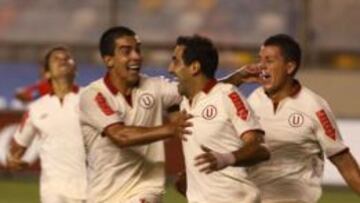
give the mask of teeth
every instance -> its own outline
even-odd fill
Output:
[[[137,70],[141,67],[138,65],[129,65],[128,68],[133,70]]]
[[[264,71],[260,71],[262,72],[258,75],[263,79],[269,79],[271,77],[269,73],[268,73],[263,70]]]

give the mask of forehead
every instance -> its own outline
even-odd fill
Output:
[[[56,50],[51,53],[50,58],[55,58],[59,56],[66,55],[66,56],[70,56],[70,54],[68,50]]]
[[[283,57],[280,47],[272,45],[266,46],[262,45],[264,46],[261,46],[259,53],[260,57],[272,57],[279,58]]]
[[[174,55],[178,56],[178,57],[182,56],[183,53],[185,49],[185,46],[181,45],[177,45],[174,50]]]
[[[134,46],[138,44],[140,44],[140,42],[137,38],[136,36],[124,36],[117,38],[115,41],[115,45],[119,47],[120,46]]]

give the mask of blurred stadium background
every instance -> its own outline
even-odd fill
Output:
[[[39,78],[39,60],[44,49],[54,44],[65,43],[73,50],[79,66],[78,83],[84,85],[105,73],[97,49],[98,39],[102,32],[110,26],[119,24],[131,27],[138,33],[143,42],[144,72],[151,75],[167,74],[166,68],[169,62],[176,36],[197,33],[211,37],[220,48],[221,56],[219,77],[247,63],[256,62],[258,46],[267,36],[281,32],[292,35],[300,41],[304,50],[304,60],[299,76],[303,83],[322,95],[328,100],[339,120],[339,124],[345,140],[360,162],[360,136],[360,95],[359,91],[360,71],[360,44],[358,40],[360,33],[360,27],[355,25],[360,17],[360,0],[266,0],[180,0],[75,0],[0,0],[0,163],[3,163],[7,147],[7,138],[13,131],[12,124],[17,123],[24,107],[14,96],[16,88],[33,83]],[[0,203],[38,202],[37,185],[38,169],[35,164],[34,169],[20,173],[13,174],[0,169]],[[360,199],[346,188],[342,179],[330,164],[326,163],[326,171],[324,179],[325,191],[321,203],[343,202],[350,203],[360,202]],[[176,162],[177,153],[168,149],[167,153],[168,157],[169,190],[165,197],[165,203],[186,202],[174,192],[171,186],[171,178],[179,168]],[[248,95],[255,86],[249,85],[240,89]],[[167,145],[173,145],[172,140]]]

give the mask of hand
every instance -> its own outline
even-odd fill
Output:
[[[27,167],[29,166],[29,164],[25,162],[20,159],[18,159],[9,154],[7,155],[6,164],[6,169],[13,171],[17,171],[22,170]]]
[[[212,172],[220,170],[226,167],[234,164],[236,160],[235,156],[230,152],[231,153],[221,153],[213,151],[208,148],[204,146],[200,146],[205,153],[199,155],[195,157],[195,166],[196,166],[200,167],[199,171],[208,174],[212,173]]]
[[[186,111],[182,111],[180,112],[172,113],[171,117],[169,118],[170,122],[169,124],[171,127],[173,131],[173,135],[180,137],[180,138],[185,141],[188,139],[186,139],[185,135],[189,135],[192,133],[186,128],[193,126],[189,119],[193,118],[193,116],[189,114],[186,113]]]
[[[263,65],[259,63],[257,64],[249,64],[245,65],[240,68],[239,68],[238,72],[241,76],[243,82],[251,83],[252,82],[260,83],[261,79],[259,76],[263,68]]]

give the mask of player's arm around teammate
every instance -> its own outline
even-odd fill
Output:
[[[204,153],[199,155],[195,157],[196,162],[196,166],[200,166],[200,171],[207,173],[210,173],[214,171],[220,170],[228,166],[250,166],[269,159],[270,158],[270,154],[268,150],[264,145],[263,132],[259,130],[252,130],[248,131],[241,135],[241,139],[243,142],[243,146],[239,149],[235,151],[228,153],[220,153],[209,149],[203,146]]]
[[[169,122],[161,126],[155,127],[126,126],[120,123],[115,124],[110,126],[104,130],[104,134],[107,136],[115,143],[120,147],[126,147],[146,144],[160,140],[172,137],[173,136],[182,136],[185,134],[191,134],[186,128],[192,125],[188,120],[192,116],[183,112],[179,114]]]

